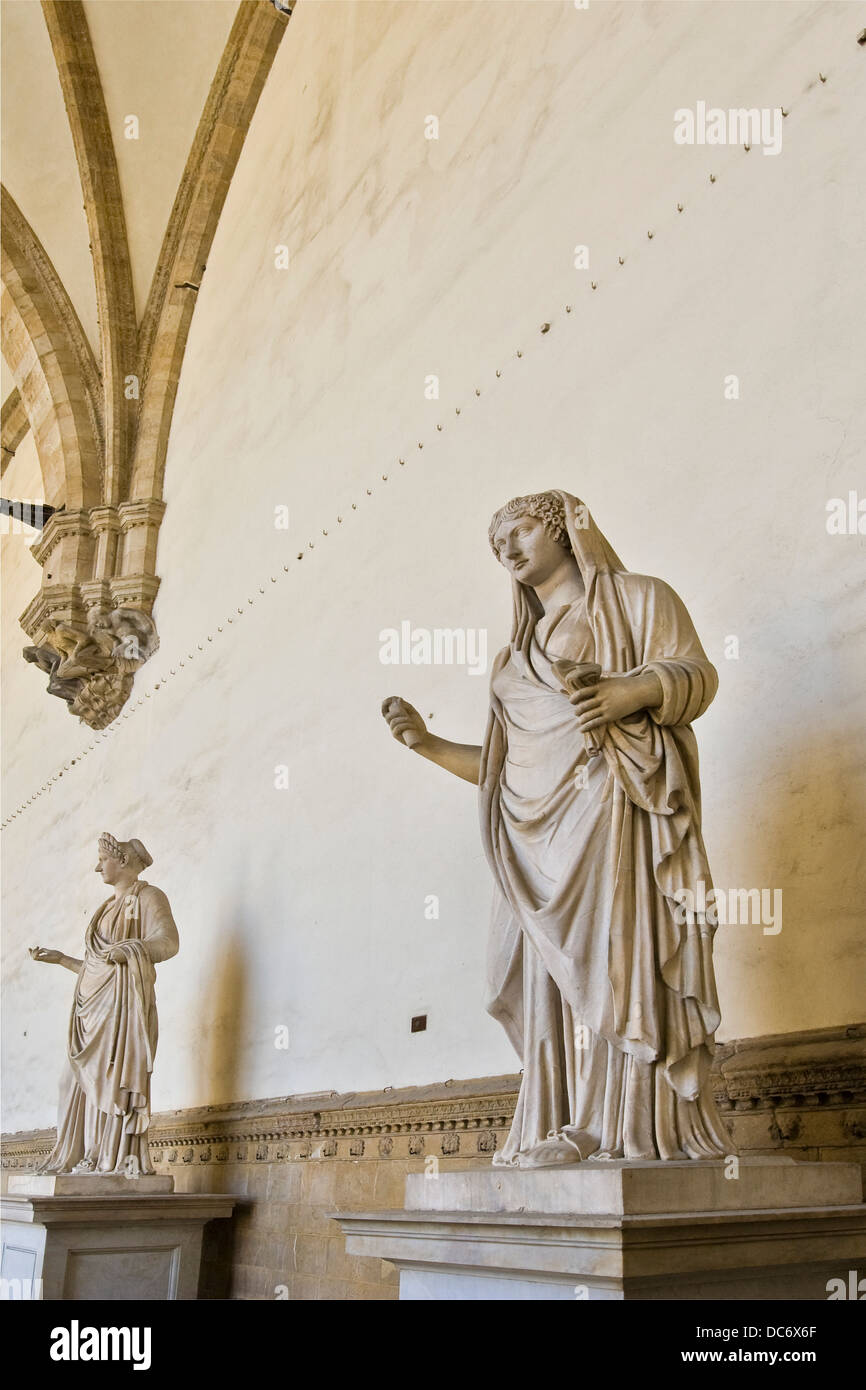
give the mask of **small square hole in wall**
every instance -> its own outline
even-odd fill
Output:
[[[412,1017],[410,1031],[414,1033],[426,1031],[427,1025],[427,1015],[421,1015]]]

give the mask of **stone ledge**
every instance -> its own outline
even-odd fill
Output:
[[[207,1193],[184,1193],[162,1194],[138,1195],[64,1196],[4,1194],[0,1202],[0,1215],[3,1221],[45,1225],[76,1225],[89,1226],[116,1222],[120,1216],[124,1223],[163,1221],[206,1222],[213,1219],[230,1217],[240,1199],[231,1195]]]
[[[325,1092],[207,1106],[154,1114],[149,1144],[155,1164],[264,1163],[309,1159],[418,1158],[433,1152],[451,1158],[489,1156],[500,1146],[511,1123],[520,1079],[519,1073],[360,1093]],[[840,1109],[866,1101],[866,1023],[719,1043],[713,1077],[715,1093],[741,1150],[771,1154],[783,1150],[805,1158],[843,1157],[866,1137],[866,1111],[841,1114]],[[36,1166],[54,1145],[52,1130],[36,1130],[3,1136],[3,1168],[25,1170]],[[815,1123],[799,1122],[790,1112],[798,1109],[816,1117]]]
[[[88,1173],[84,1174],[21,1174],[8,1176],[8,1195],[13,1196],[40,1197],[67,1196],[102,1197],[107,1195],[140,1197],[146,1195],[171,1193],[173,1189],[173,1177],[153,1174],[142,1174],[134,1178],[119,1174]]]
[[[862,1201],[862,1177],[856,1164],[799,1163],[782,1156],[774,1158],[740,1158],[733,1178],[728,1160],[651,1162],[647,1161],[587,1161],[571,1165],[539,1169],[484,1168],[471,1171],[441,1173],[434,1182],[417,1173],[407,1176],[405,1204],[410,1213],[468,1210],[495,1214],[537,1212],[550,1216],[579,1212],[586,1215],[652,1216],[661,1214],[855,1206]]]
[[[837,1279],[866,1258],[866,1209],[860,1200],[862,1185],[857,1165],[796,1164],[780,1157],[768,1160],[741,1160],[738,1180],[729,1177],[727,1162],[586,1164],[538,1170],[481,1169],[440,1174],[437,1182],[412,1173],[408,1175],[404,1210],[346,1212],[334,1215],[345,1237],[347,1255],[387,1260],[400,1272],[400,1299],[560,1300],[571,1285],[572,1296],[589,1299],[825,1299],[829,1279]]]
[[[819,1229],[823,1232],[860,1235],[866,1233],[866,1213],[862,1202],[835,1207],[761,1208],[750,1211],[697,1211],[688,1213],[610,1214],[463,1211],[459,1210],[425,1211],[400,1209],[363,1212],[333,1212],[331,1217],[346,1234],[388,1236],[394,1233],[426,1235],[443,1226],[480,1228],[486,1237],[507,1240],[514,1231],[531,1228],[550,1241],[570,1239],[575,1231],[612,1231],[633,1233],[638,1244],[663,1240],[665,1230],[677,1231],[673,1246],[678,1246],[682,1239],[680,1228],[731,1227],[731,1239],[740,1239],[734,1228],[747,1223],[752,1234],[766,1234],[778,1226],[779,1221],[808,1223],[812,1230]],[[717,1238],[725,1239],[722,1231]]]
[[[549,1216],[526,1214],[382,1212],[345,1214],[338,1217],[350,1255],[386,1260],[400,1271],[401,1298],[467,1299],[550,1298],[690,1300],[826,1300],[828,1280],[862,1264],[866,1246],[866,1208],[860,1206],[840,1208],[618,1217]]]

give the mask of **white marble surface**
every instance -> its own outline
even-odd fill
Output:
[[[409,1175],[405,1210],[339,1214],[348,1253],[388,1260],[400,1270],[401,1300],[503,1300],[817,1300],[826,1298],[828,1281],[862,1265],[866,1255],[866,1216],[859,1165],[742,1161],[740,1180],[726,1181],[717,1163],[583,1164],[577,1169],[495,1172],[489,1169],[446,1174],[435,1180]]]
[[[672,1213],[716,1212],[846,1205],[862,1201],[862,1180],[859,1165],[836,1163],[797,1163],[785,1158],[741,1158],[734,1167],[730,1160],[658,1162],[609,1161],[584,1163],[541,1170],[491,1168],[439,1174],[437,1179],[427,1179],[424,1174],[409,1174],[406,1184],[406,1209],[412,1211],[566,1214],[573,1215],[642,1215]]]
[[[90,1197],[114,1195],[133,1196],[171,1193],[174,1189],[174,1179],[171,1175],[143,1174],[137,1178],[127,1178],[119,1174],[20,1174],[8,1176],[6,1189],[10,1195],[29,1196],[85,1196]]]

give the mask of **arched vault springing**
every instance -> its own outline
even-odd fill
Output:
[[[57,508],[31,551],[43,567],[42,586],[20,619],[33,644],[24,654],[52,677],[48,688],[65,698],[73,712],[95,728],[112,722],[130,694],[133,670],[157,648],[151,614],[158,587],[156,559],[167,445],[188,332],[209,250],[249,125],[293,6],[242,0],[206,100],[166,228],[142,320],[137,323],[126,221],[115,150],[98,67],[82,0],[43,0],[42,5],[72,137],[89,231],[99,328],[98,362],[58,273],[21,209],[5,189],[2,198],[3,349],[19,395],[4,408],[4,449],[20,442],[23,411],[35,439],[47,502]],[[150,627],[141,641],[142,622]]]

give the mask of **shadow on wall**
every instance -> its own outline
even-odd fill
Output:
[[[197,1049],[196,1092],[207,1106],[236,1100],[241,1093],[240,1062],[244,1039],[249,1036],[248,973],[243,930],[237,923],[240,913],[238,909],[224,935],[214,968],[201,993],[195,1034],[201,1041]],[[199,1299],[228,1299],[233,1256],[235,1222],[212,1221],[204,1227]],[[205,1171],[205,1190],[219,1190],[226,1186],[224,1169],[216,1173]]]
[[[846,971],[852,964],[845,945],[845,926],[834,919],[835,901],[853,902],[866,891],[862,850],[862,827],[866,814],[866,800],[861,805],[855,776],[844,777],[840,786],[838,740],[805,735],[801,743],[790,750],[791,764],[796,770],[780,797],[773,779],[764,785],[759,837],[746,829],[741,842],[740,886],[766,890],[760,913],[761,924],[743,928],[757,935],[740,937],[740,944],[750,940],[763,955],[767,944],[779,940],[784,952],[796,932],[796,961],[809,967],[808,982],[803,978],[797,1007],[807,1007],[818,995],[822,999],[825,1016],[833,1023],[843,1023],[852,1015],[851,1000],[836,1004],[837,973],[844,958]],[[748,1006],[773,1032],[776,1017],[767,1018],[767,975],[758,969],[749,975],[745,988],[754,995]],[[821,941],[810,947],[803,935],[819,930]],[[779,968],[779,957],[771,955],[765,958]]]
[[[840,880],[849,875],[865,889],[862,849],[862,828],[866,812],[866,798],[858,805],[858,779],[852,765],[847,771],[839,768],[839,760],[845,756],[837,738],[816,738],[814,732],[791,752],[798,772],[790,794],[777,809],[776,821],[770,828],[768,861],[781,869],[783,880],[793,877],[804,879],[802,891],[807,900],[803,921],[814,920],[815,913],[828,913],[828,896],[840,895],[846,901],[857,901],[855,883],[849,896]],[[822,835],[823,843],[818,849],[815,845],[815,831]],[[821,710],[815,709],[815,721],[820,720]]]
[[[203,988],[199,1002],[199,1015],[194,1033],[201,1040],[197,1052],[195,1095],[202,1097],[202,1104],[219,1104],[237,1100],[241,1095],[240,1059],[250,1034],[247,977],[248,973],[246,954],[243,945],[243,929],[235,925],[223,936],[215,967]]]

